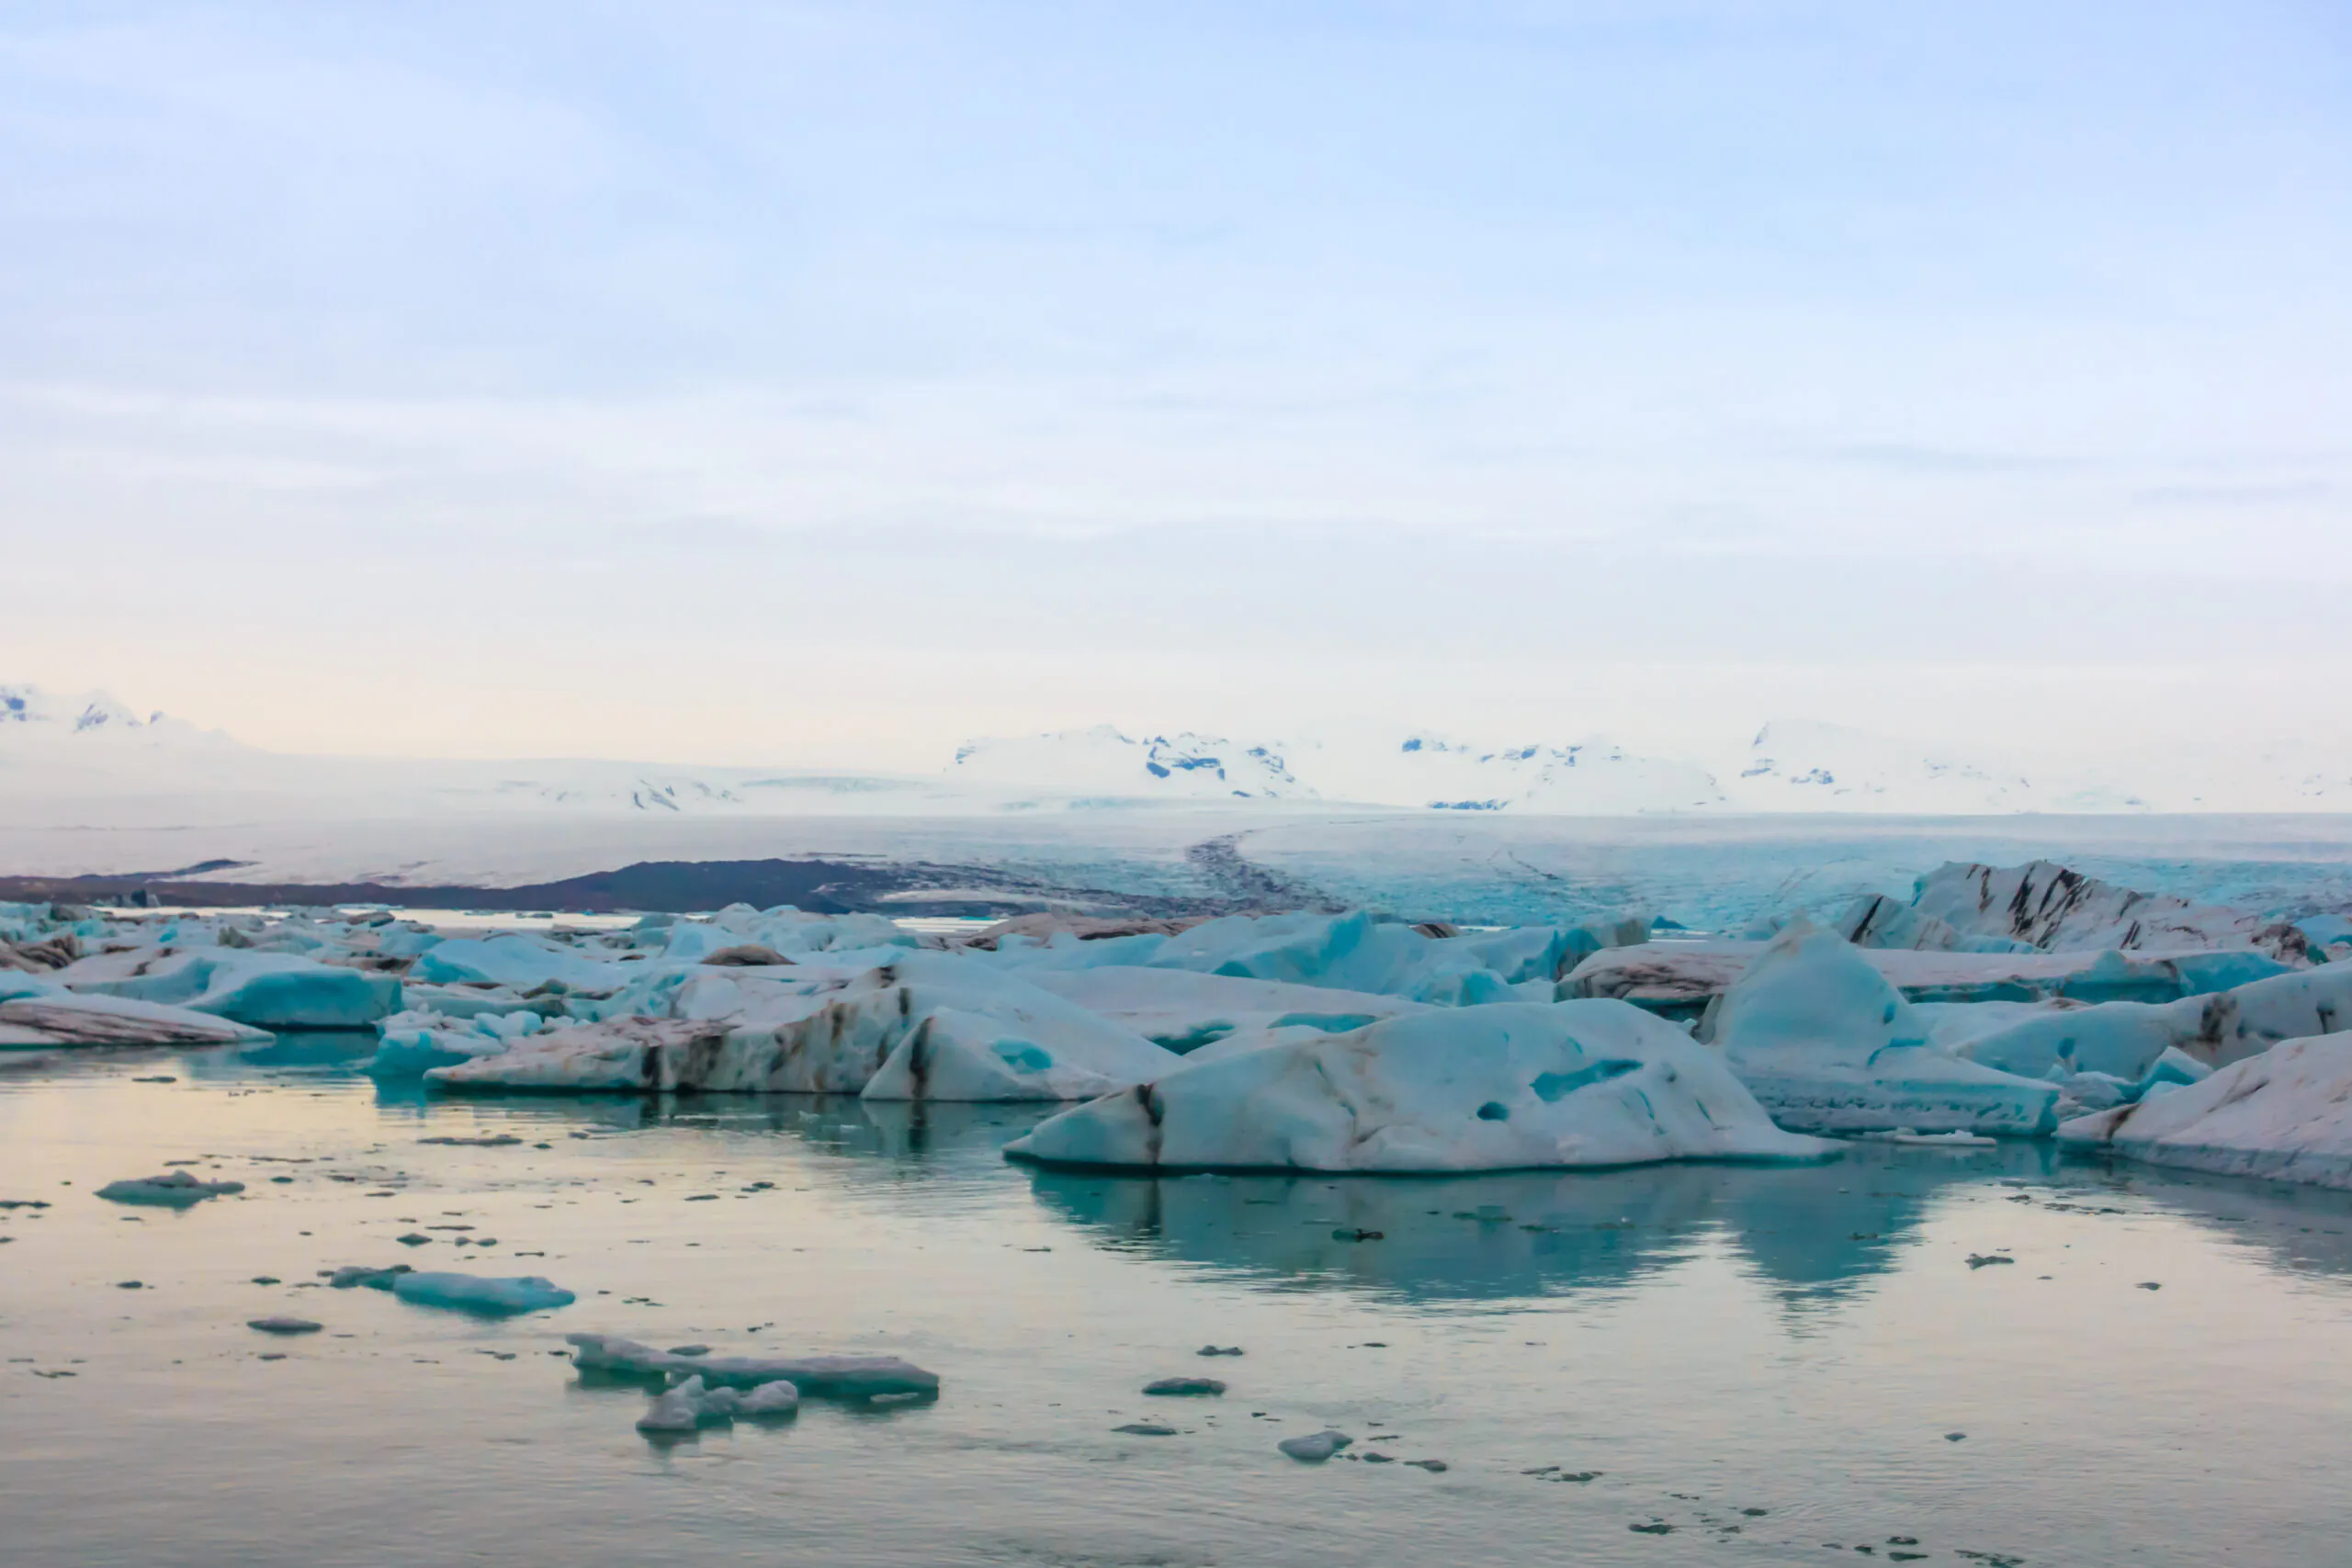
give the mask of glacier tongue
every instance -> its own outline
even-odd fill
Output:
[[[1818,1133],[1889,1132],[2037,1134],[2053,1127],[2057,1088],[1958,1058],[1930,1043],[1928,1027],[1882,974],[1842,936],[1799,920],[1782,931],[1711,1010],[1701,1032],[1711,1034],[1731,1069],[1781,1126]]]

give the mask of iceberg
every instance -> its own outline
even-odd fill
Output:
[[[2163,1002],[2209,993],[2296,971],[2265,954],[2247,949],[2165,953],[2050,953],[2021,947],[1996,952],[1857,948],[1858,954],[1911,1002],[1989,1004],[2068,998],[2095,1001],[2121,998]],[[1602,997],[1626,1000],[1668,1018],[1695,1019],[1764,954],[1768,939],[1662,942],[1597,953],[1579,963],[1556,987],[1561,999]]]
[[[2226,906],[2200,906],[2180,898],[2122,887],[2041,859],[2015,868],[1949,862],[1920,880],[1912,907],[1921,918],[1936,919],[1966,936],[2013,940],[2043,950],[2257,948],[2278,959],[2300,963],[2308,953],[2305,934],[2289,923]]]
[[[1955,1048],[1958,1054],[1987,1066],[2023,1075],[2098,1072],[2136,1082],[2171,1052],[2211,1069],[2269,1049],[2280,1041],[2335,1033],[2352,1026],[2352,965],[2333,964],[2288,973],[2214,993],[2159,1004],[2122,1001],[2039,1010],[1999,1029],[1986,1031]]]
[[[1083,1099],[1154,1077],[1177,1062],[1174,1054],[1048,991],[964,955],[893,948],[890,963],[848,971],[813,962],[796,965],[789,979],[734,969],[708,969],[686,978],[668,996],[673,1019],[628,1018],[562,1028],[516,1040],[503,1051],[426,1070],[426,1082],[448,1089],[526,1089],[580,1090],[862,1093],[874,1100],[1004,1100]]]
[[[408,974],[416,980],[440,985],[489,984],[526,991],[553,982],[589,991],[616,989],[631,978],[630,971],[620,963],[592,959],[568,945],[529,934],[510,931],[483,939],[454,938],[437,942],[416,958]]]
[[[2080,1149],[2104,1149],[2134,1160],[2222,1174],[2352,1190],[2352,1033],[2283,1041],[2195,1082],[2067,1122],[2057,1131],[2061,1144]]]
[[[1928,1025],[1880,972],[1839,933],[1798,919],[1771,941],[1762,955],[1712,1009],[1701,1031],[1721,1047],[1725,1063],[1781,1126],[1818,1133],[1912,1132],[2034,1135],[2054,1127],[2057,1087],[1966,1061],[1932,1044]]]
[[[264,1030],[193,1010],[113,997],[78,994],[28,975],[0,970],[0,1049],[62,1046],[204,1045],[258,1043],[270,1038]]]
[[[153,947],[85,958],[56,973],[53,978],[74,991],[179,1007],[271,1031],[359,1029],[372,1026],[401,1008],[401,982],[391,975],[326,964],[298,954],[208,947],[183,948]]]
[[[1715,1055],[1674,1027],[1622,1002],[1506,1004],[1411,1015],[1355,1031],[1180,1065],[1156,1081],[1060,1112],[1007,1146],[1008,1156],[1042,1164],[1129,1168],[1428,1172],[1629,1165],[1677,1158],[1812,1158],[1830,1153],[1829,1145],[1778,1130]]]

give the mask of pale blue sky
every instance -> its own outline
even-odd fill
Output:
[[[1683,735],[1806,715],[1940,739],[2339,732],[2352,649],[2352,11],[2326,4],[1854,4],[266,5],[11,5],[0,32],[0,678],[96,685],[276,744],[433,751],[651,754],[707,760],[922,761],[967,734],[1091,721],[1298,728],[1345,714],[1514,735]]]

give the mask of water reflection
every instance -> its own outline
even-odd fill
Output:
[[[2261,1255],[2267,1265],[2310,1276],[2352,1276],[2352,1194],[2105,1162],[2030,1141],[1964,1152],[1857,1144],[1838,1162],[1823,1166],[1674,1165],[1579,1173],[1519,1173],[1435,1179],[1251,1176],[1121,1177],[1006,1167],[1001,1147],[1055,1109],[1037,1105],[870,1104],[850,1097],[522,1095],[490,1098],[428,1096],[418,1084],[367,1084],[378,1111],[418,1122],[493,1123],[537,1140],[674,1131],[785,1138],[822,1157],[815,1175],[921,1209],[1026,1192],[1044,1212],[1101,1247],[1238,1276],[1271,1291],[1354,1290],[1418,1302],[1473,1303],[1623,1290],[1721,1238],[1791,1307],[1837,1303],[1894,1270],[1938,1202],[2004,1184],[2040,1204],[2081,1212],[2167,1212]],[[167,1062],[193,1082],[283,1084],[354,1078],[376,1043],[369,1032],[288,1033],[248,1045],[169,1052],[76,1052],[26,1079]]]
[[[1943,1190],[2043,1171],[2047,1150],[2022,1145],[1985,1152],[1964,1163],[1949,1156],[1864,1147],[1834,1166],[1671,1165],[1592,1172],[1515,1173],[1444,1179],[1238,1177],[1125,1178],[1037,1171],[1030,1179],[1039,1202],[1104,1246],[1249,1275],[1277,1289],[1317,1289],[1337,1284],[1420,1302],[1495,1301],[1623,1288],[1688,1258],[1705,1238],[1728,1237],[1789,1301],[1835,1300],[1886,1271]]]

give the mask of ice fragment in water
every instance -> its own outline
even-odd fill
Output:
[[[243,1183],[234,1181],[205,1182],[187,1170],[176,1170],[160,1177],[118,1179],[96,1190],[96,1197],[119,1202],[179,1207],[185,1207],[213,1197],[243,1191]]]
[[[577,1298],[542,1277],[482,1277],[446,1271],[400,1273],[390,1281],[390,1292],[397,1299],[415,1304],[441,1307],[488,1315],[507,1315],[568,1306]]]
[[[1310,1462],[1322,1462],[1352,1443],[1352,1438],[1335,1430],[1327,1429],[1313,1434],[1282,1440],[1277,1445],[1280,1451],[1295,1460]]]
[[[1227,1383],[1217,1380],[1203,1377],[1180,1377],[1163,1378],[1147,1384],[1142,1392],[1148,1395],[1198,1396],[1222,1395],[1227,1391]]]

